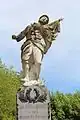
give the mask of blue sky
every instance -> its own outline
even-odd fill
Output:
[[[4,0],[0,1],[0,52],[0,57],[2,60],[8,67],[12,65],[17,70],[15,71],[19,71],[21,70],[20,55],[20,46],[22,45],[23,41],[22,41],[19,43],[11,39],[12,34],[17,34],[22,30],[29,24],[35,21],[37,21],[41,14],[48,14],[50,18],[50,21],[53,21],[61,17],[64,17],[64,20],[61,25],[61,32],[53,43],[47,54],[46,54],[42,63],[41,78],[44,78],[46,82],[47,87],[51,90],[55,91],[58,90],[65,93],[66,92],[75,92],[76,90],[80,90],[80,28],[80,1],[78,0],[30,0]]]

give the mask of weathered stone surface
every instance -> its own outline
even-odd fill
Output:
[[[50,116],[49,113],[50,115],[49,111],[49,107],[48,109],[49,105],[46,103],[28,103],[30,104],[26,103],[22,103],[18,104],[18,113],[17,120],[49,120]]]
[[[20,80],[25,82],[23,84],[24,86],[37,85],[42,85],[39,79],[41,68],[42,61],[44,57],[44,54],[46,54],[48,50],[51,46],[53,41],[55,40],[58,35],[59,32],[60,34],[60,22],[64,19],[62,18],[61,18],[57,20],[50,23],[49,22],[49,17],[47,15],[41,15],[38,21],[39,22],[35,22],[27,26],[26,27],[23,31],[22,31],[16,36],[17,35],[12,35],[12,39],[14,39],[18,42],[22,40],[26,37],[26,39],[22,46],[21,47],[21,59],[23,72],[24,76],[24,77]]]
[[[52,119],[49,117],[51,116],[50,113],[51,115],[50,109],[50,105],[49,94],[47,90],[44,86],[30,86],[32,87],[27,87],[20,91],[18,91],[17,96],[17,120],[48,120]]]

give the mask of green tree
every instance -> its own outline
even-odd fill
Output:
[[[51,94],[51,102],[52,116],[52,120],[80,120],[80,92],[76,92],[73,94],[65,94],[58,92],[54,93],[56,94],[52,93]]]
[[[5,63],[4,65],[0,59],[0,120],[14,120],[16,105],[16,94],[18,87],[19,89],[20,84],[20,80],[18,76],[15,71],[14,71],[12,67],[10,69],[5,66]]]

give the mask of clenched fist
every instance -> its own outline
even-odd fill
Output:
[[[12,35],[12,39],[16,39],[16,35]]]

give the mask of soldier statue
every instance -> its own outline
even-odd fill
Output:
[[[55,40],[57,36],[60,31],[60,21],[64,20],[62,18],[55,21],[51,23],[49,23],[49,17],[47,15],[43,15],[39,18],[38,23],[33,22],[35,23],[32,24],[27,26],[20,34],[16,36],[17,35],[12,35],[12,39],[14,39],[18,42],[25,38],[26,36],[26,40],[21,47],[21,55],[22,67],[24,75],[24,78],[21,80],[25,82],[24,83],[23,85],[25,86],[34,85],[32,84],[38,85],[36,84],[41,84],[41,82],[39,78],[41,66],[41,63],[44,56],[44,54],[46,54],[52,43],[52,41],[54,41]]]

